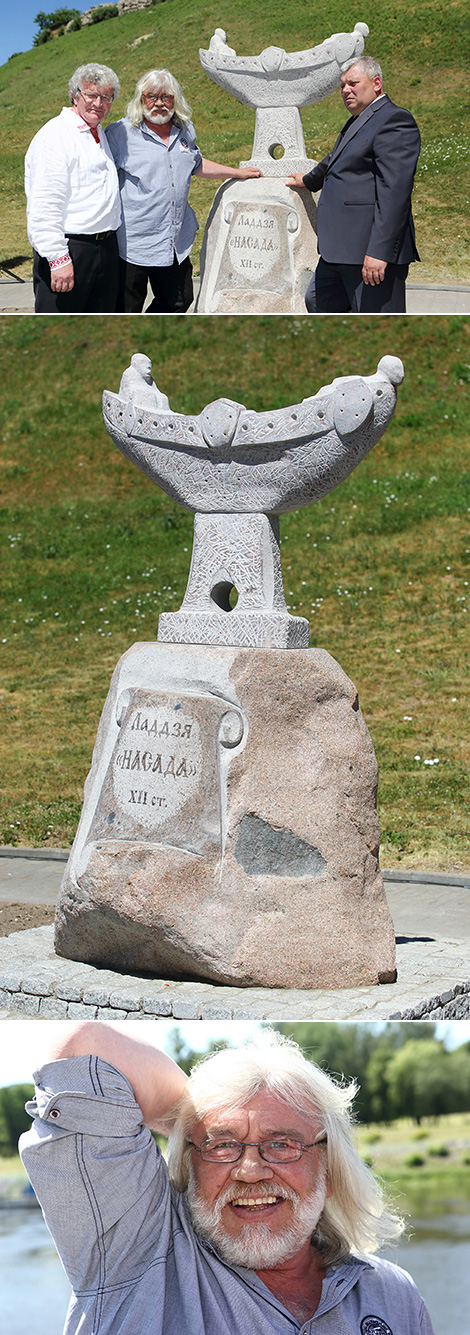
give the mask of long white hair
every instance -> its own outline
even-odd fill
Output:
[[[174,1112],[175,1120],[168,1139],[167,1158],[171,1181],[178,1191],[185,1191],[188,1186],[190,1150],[188,1141],[194,1121],[223,1108],[227,1110],[243,1107],[254,1094],[263,1088],[282,1098],[302,1114],[311,1113],[316,1123],[319,1119],[327,1134],[327,1163],[328,1181],[332,1192],[326,1202],[314,1237],[327,1266],[354,1253],[372,1252],[403,1233],[404,1221],[386,1200],[383,1187],[363,1161],[352,1139],[353,1121],[350,1107],[358,1088],[356,1084],[342,1085],[304,1057],[297,1044],[274,1031],[264,1031],[258,1038],[239,1049],[227,1049],[203,1059],[193,1068],[182,1098]]]
[[[174,97],[173,113],[173,120],[183,128],[190,123],[192,116],[192,110],[184,96],[181,86],[168,69],[154,69],[149,71],[138,80],[133,97],[127,106],[127,116],[133,126],[139,126],[144,118],[144,112],[143,93],[151,92],[156,93],[162,91]]]

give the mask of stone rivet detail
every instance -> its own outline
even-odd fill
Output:
[[[229,710],[221,719],[219,730],[219,739],[222,745],[228,748],[234,747],[240,743],[243,737],[244,727],[243,719],[240,713],[235,710]]]

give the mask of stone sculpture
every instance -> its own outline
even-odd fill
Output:
[[[367,24],[356,23],[353,33],[335,33],[319,45],[301,52],[289,53],[275,46],[268,47],[255,57],[241,57],[229,46],[223,29],[217,27],[208,49],[199,51],[201,64],[208,77],[244,104],[256,109],[255,137],[250,164],[258,167],[269,175],[286,175],[295,171],[306,170],[306,153],[299,108],[316,103],[332,93],[339,86],[341,71],[346,64],[363,54],[365,37],[370,33]],[[281,161],[274,156],[276,148],[285,150]]]
[[[323,649],[308,650],[307,622],[289,615],[284,599],[279,553],[279,514],[323,496],[344,479],[381,437],[393,415],[403,368],[399,359],[383,356],[374,375],[341,377],[300,403],[272,413],[256,413],[228,400],[217,400],[197,416],[174,414],[152,380],[148,359],[134,357],[117,394],[103,393],[104,420],[118,448],[187,509],[195,510],[195,543],[187,592],[180,612],[160,616],[158,642],[135,644],[117,664],[99,728],[80,824],[63,881],[56,912],[56,948],[59,954],[115,969],[265,987],[339,987],[393,980],[395,964],[393,929],[378,865],[379,830],[376,809],[377,765],[354,685]],[[229,604],[232,587],[240,594],[235,609]]]
[[[118,448],[184,508],[196,511],[193,554],[187,591],[180,612],[160,615],[158,640],[187,643],[212,643],[257,647],[308,647],[308,622],[288,613],[283,592],[279,548],[279,515],[323,497],[346,477],[382,436],[395,409],[396,387],[404,376],[401,362],[392,356],[382,358],[373,376],[340,377],[300,403],[272,412],[254,413],[241,404],[222,398],[208,405],[198,416],[185,416],[169,411],[167,399],[140,377],[138,362],[149,362],[137,354],[123,376],[118,396],[106,391],[103,398],[104,423]],[[239,599],[231,610],[232,589]]]
[[[352,33],[335,33],[319,45],[301,52],[289,53],[272,45],[255,57],[240,57],[227,43],[225,31],[217,27],[207,50],[200,49],[200,62],[209,77],[237,100],[256,109],[255,137],[249,165],[259,167],[264,179],[241,182],[228,181],[217,191],[206,227],[201,256],[201,285],[195,308],[201,312],[276,313],[305,312],[303,297],[316,263],[315,204],[311,195],[294,194],[285,184],[285,177],[296,172],[308,172],[316,163],[307,157],[299,109],[321,100],[339,87],[342,68],[363,53],[368,26],[358,22]]]

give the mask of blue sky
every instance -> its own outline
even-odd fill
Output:
[[[0,1085],[30,1082],[32,1071],[37,1068],[44,1056],[45,1045],[49,1042],[53,1031],[61,1028],[68,1021],[2,1020],[0,1024]],[[225,1022],[180,1021],[147,1021],[125,1021],[125,1032],[145,1041],[155,1042],[165,1049],[167,1036],[171,1030],[177,1027],[189,1045],[200,1050],[204,1049],[212,1039],[228,1038],[231,1043],[243,1043],[258,1029],[258,1022]],[[438,1027],[438,1038],[445,1038],[447,1047],[454,1047],[470,1040],[470,1021],[441,1022]]]
[[[34,36],[38,30],[34,22],[34,17],[38,12],[53,13],[61,6],[61,0],[53,0],[52,4],[44,3],[40,0],[9,0],[8,6],[5,4],[0,27],[0,65],[4,64],[11,54],[31,50]],[[75,8],[82,12],[89,6],[73,0],[64,0],[66,7],[71,9]]]

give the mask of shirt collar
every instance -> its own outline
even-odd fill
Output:
[[[182,131],[182,127],[173,122],[171,123],[170,134],[168,144],[165,144],[158,134],[147,126],[143,119],[139,127],[141,133],[151,138],[152,141],[159,141],[165,148],[172,144]]]
[[[351,119],[356,125],[361,123],[370,113],[370,112],[375,110],[379,104],[387,95],[384,93],[367,105],[357,117],[352,117]]]
[[[73,126],[81,132],[90,132],[90,126],[84,121],[80,115],[75,112],[72,107],[64,107],[61,114],[66,116],[68,118],[72,118]],[[100,122],[97,127],[100,132]]]

